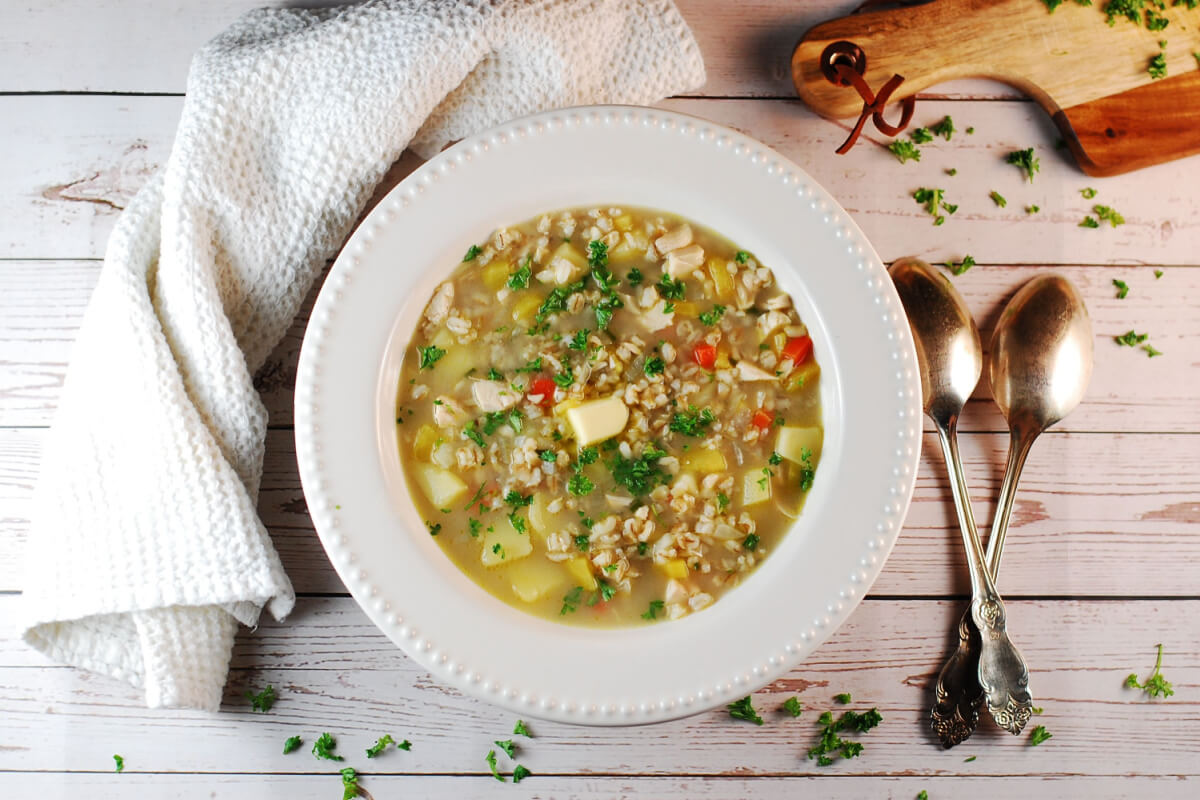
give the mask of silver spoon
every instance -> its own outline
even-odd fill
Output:
[[[1019,733],[1031,715],[1032,700],[1028,690],[1028,669],[1006,632],[1006,611],[984,560],[984,552],[973,517],[958,450],[956,432],[958,418],[981,374],[983,357],[978,331],[960,295],[945,276],[918,259],[909,258],[896,261],[889,270],[906,312],[915,342],[921,376],[924,409],[935,425],[951,481],[951,487],[965,547],[972,588],[971,617],[982,634],[977,676],[990,713],[999,725],[1014,734]],[[939,675],[938,698],[944,691]]]
[[[1071,412],[1084,397],[1094,363],[1091,325],[1083,300],[1073,285],[1059,275],[1043,275],[1030,281],[1015,294],[1003,311],[992,338],[989,379],[996,402],[1010,426],[1010,443],[1007,464],[985,560],[994,581],[997,577],[1003,545],[1021,471],[1032,444],[1041,433]],[[979,659],[980,637],[969,613],[964,613],[959,626],[960,644],[943,669],[933,713],[934,727],[947,748],[958,743],[973,733],[983,699],[982,690],[974,676]]]

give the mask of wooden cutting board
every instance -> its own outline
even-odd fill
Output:
[[[1051,14],[1042,0],[936,0],[922,4],[861,13],[823,23],[806,32],[792,55],[792,76],[799,95],[814,111],[831,118],[858,117],[864,103],[854,89],[832,83],[822,70],[822,60],[834,57],[826,48],[840,41],[857,45],[865,57],[865,69],[855,66],[874,91],[898,73],[904,80],[890,98],[895,102],[943,81],[968,77],[992,78],[1013,85],[1034,99],[1051,115],[1084,173],[1095,176],[1114,175],[1200,152],[1200,62],[1192,53],[1200,51],[1200,9],[1167,3],[1160,13],[1170,21],[1165,30],[1153,31],[1120,16],[1111,27],[1105,23],[1104,0],[1085,6],[1067,0]],[[1152,57],[1164,53],[1168,77],[1154,80],[1148,70]]]

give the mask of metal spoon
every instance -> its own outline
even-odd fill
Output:
[[[982,352],[978,332],[964,301],[946,277],[921,260],[909,258],[896,261],[889,270],[907,314],[915,342],[921,375],[924,409],[935,424],[946,463],[963,538],[972,587],[971,617],[982,633],[977,677],[990,713],[999,725],[1015,734],[1020,732],[1031,715],[1032,701],[1028,689],[1028,669],[1006,632],[1006,611],[984,560],[984,552],[974,521],[958,451],[956,434],[957,420],[982,371]],[[937,698],[950,697],[939,675]],[[939,729],[938,709],[935,705],[934,728]],[[940,729],[937,733],[945,743],[947,738]],[[956,712],[945,716],[952,722]]]
[[[986,557],[991,576],[996,579],[1020,473],[1035,438],[1076,408],[1086,390],[1092,369],[1092,332],[1085,305],[1076,288],[1062,276],[1046,275],[1031,280],[1011,299],[1002,314],[992,337],[989,379],[996,402],[1010,425],[1010,443],[1007,464]],[[973,732],[984,696],[976,678],[981,639],[969,613],[964,613],[959,625],[960,645],[944,666],[939,683],[939,691],[933,712],[934,727],[947,748],[960,742]]]

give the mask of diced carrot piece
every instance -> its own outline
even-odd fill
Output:
[[[717,353],[716,346],[702,342],[693,347],[693,358],[697,364],[706,369],[712,369],[715,365]]]
[[[764,431],[770,428],[773,422],[773,417],[770,412],[764,409],[760,409],[752,416],[751,424]]]
[[[813,346],[811,338],[807,335],[803,336],[789,338],[782,350],[781,355],[783,359],[790,359],[794,365],[798,365],[802,363],[811,355]]]
[[[541,395],[541,399],[536,403],[543,407],[548,407],[554,405],[554,397],[556,385],[554,381],[550,377],[540,376],[532,380],[527,390],[527,396]]]

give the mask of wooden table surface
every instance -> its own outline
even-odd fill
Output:
[[[932,684],[968,588],[945,472],[929,434],[906,527],[872,592],[843,628],[792,673],[754,695],[768,720],[759,728],[714,710],[683,721],[630,729],[591,729],[532,721],[519,758],[535,776],[503,787],[488,776],[483,756],[513,729],[513,716],[432,681],[368,622],[332,571],[313,531],[297,476],[291,421],[292,385],[307,309],[257,378],[272,418],[259,508],[299,594],[294,614],[238,636],[223,710],[218,715],[144,708],[139,692],[122,683],[49,662],[16,640],[14,617],[24,576],[20,560],[40,451],[109,233],[121,208],[167,157],[180,111],[188,58],[198,45],[261,0],[101,0],[88,4],[6,4],[0,40],[0,614],[7,622],[0,643],[0,794],[6,797],[336,797],[342,785],[330,762],[313,760],[307,745],[324,730],[334,733],[376,800],[405,797],[917,797],[1127,797],[1200,797],[1200,362],[1200,156],[1111,179],[1088,179],[1055,148],[1057,133],[1037,107],[1001,85],[976,80],[938,87],[918,100],[915,123],[925,126],[951,114],[960,133],[924,146],[921,163],[898,164],[873,132],[845,158],[833,154],[847,127],[817,118],[793,98],[787,68],[791,45],[811,23],[847,12],[858,0],[679,1],[703,48],[710,79],[700,92],[661,105],[737,127],[796,160],[845,206],[887,261],[910,254],[937,262],[973,255],[979,265],[956,279],[987,338],[1005,300],[1028,278],[1050,268],[1074,280],[1087,298],[1095,329],[1096,369],[1085,403],[1035,445],[1016,504],[1000,586],[1009,601],[1010,630],[1029,661],[1039,718],[1054,737],[1037,748],[986,725],[964,746],[942,752],[926,729]],[[962,418],[962,447],[978,519],[990,522],[1008,440],[1003,422],[982,385]],[[884,714],[861,757],[822,769],[804,756],[816,737],[816,718],[840,691]],[[1128,673],[1149,674],[1159,641],[1175,696],[1157,701],[1122,686]],[[941,186],[960,211],[936,228],[910,195],[918,186]],[[1032,185],[1003,160],[1009,150],[1035,146],[1043,167]],[[371,761],[356,755],[384,732],[413,741],[413,748]],[[1093,230],[1077,226],[1095,201],[1117,208],[1127,224]],[[242,694],[270,683],[281,697],[270,714],[252,713]],[[1146,331],[1162,357],[1114,344],[1114,334]],[[809,709],[797,720],[773,710],[793,694]],[[307,740],[300,752],[282,756],[282,742],[293,734]],[[1125,300],[1115,297],[1114,277],[1131,287]],[[125,773],[114,775],[112,753],[125,756]],[[992,189],[1008,198],[1004,209],[988,198]]]

